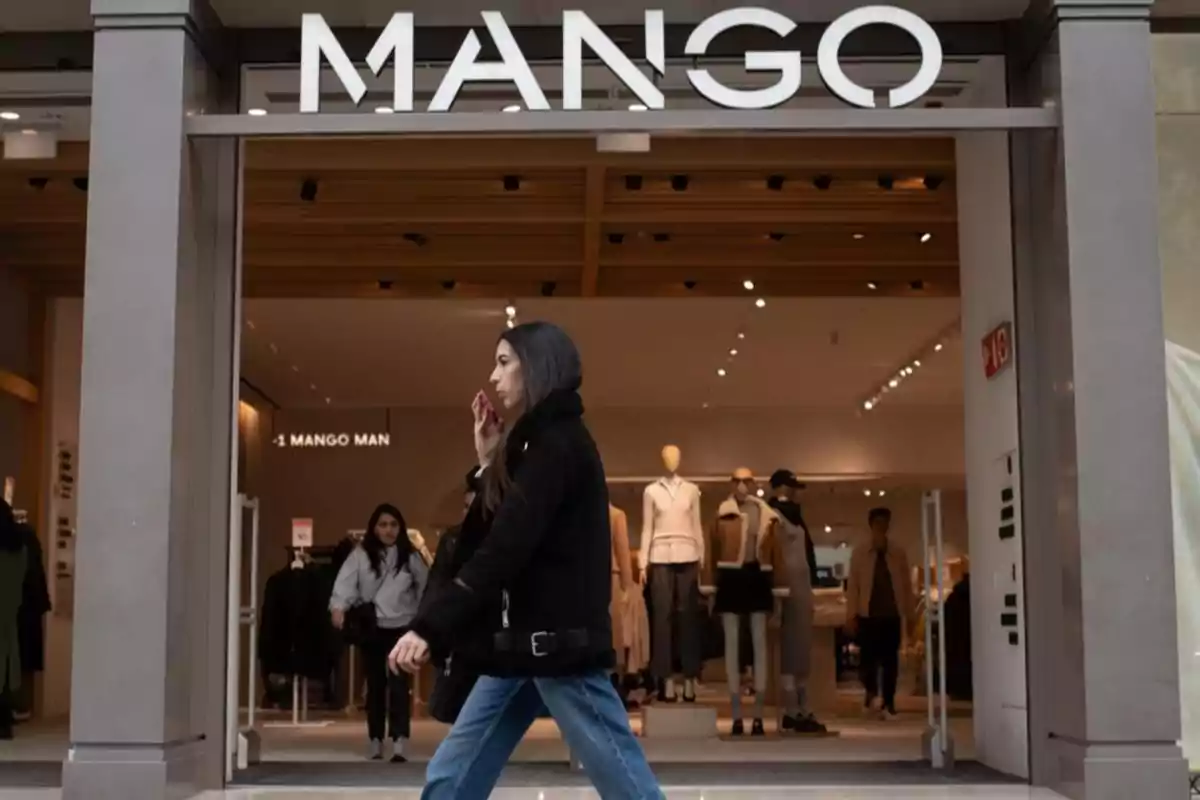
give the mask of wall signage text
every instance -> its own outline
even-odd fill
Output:
[[[1011,364],[1013,355],[1013,334],[1011,322],[1005,322],[988,333],[982,340],[982,356],[985,375],[988,380],[992,379]]]
[[[328,449],[351,448],[390,448],[390,433],[292,433],[275,435],[273,442],[279,448]]]
[[[917,101],[934,87],[943,66],[943,48],[931,24],[909,11],[886,5],[871,5],[847,12],[828,26],[818,45],[817,64],[822,80],[833,93],[853,107],[876,108],[874,90],[855,83],[841,66],[840,51],[847,36],[868,25],[892,25],[912,35],[922,52],[916,75],[906,84],[889,90],[885,104],[894,109]],[[548,111],[552,108],[500,11],[482,11],[482,18],[501,58],[496,62],[478,62],[483,47],[475,31],[469,31],[426,110],[430,112],[449,112],[465,82],[507,82],[515,85],[528,111]],[[585,44],[649,110],[664,110],[665,95],[653,82],[584,11],[563,11],[562,108],[567,111],[582,110],[583,48]],[[746,71],[779,73],[779,80],[772,86],[750,90],[726,87],[699,65],[687,70],[688,81],[699,94],[720,107],[745,110],[767,109],[786,103],[800,90],[802,79],[802,53],[797,50],[747,51],[744,61]],[[367,85],[321,14],[302,15],[300,112],[313,113],[320,111],[320,76],[322,55],[356,105],[366,96]],[[414,111],[414,14],[403,12],[394,14],[366,57],[367,66],[378,77],[390,60],[394,62],[393,111]],[[717,36],[736,27],[757,27],[786,38],[798,25],[786,15],[765,8],[739,7],[712,14],[693,30],[684,46],[686,55],[700,59]],[[647,10],[644,15],[645,59],[658,75],[665,74],[665,22],[662,10]]]

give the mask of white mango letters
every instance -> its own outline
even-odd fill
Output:
[[[839,55],[846,38],[862,27],[879,24],[897,27],[911,35],[921,50],[920,66],[912,80],[887,92],[887,107],[907,106],[927,94],[937,82],[945,55],[933,26],[913,13],[893,6],[873,5],[852,10],[835,20],[822,35],[817,56],[818,69],[827,88],[844,102],[862,108],[876,108],[877,102],[872,90],[854,82],[842,67]],[[500,62],[478,62],[482,46],[475,31],[469,31],[429,105],[428,112],[450,112],[464,84],[477,81],[513,83],[527,111],[551,110],[550,104],[500,11],[483,11],[481,16],[500,54]],[[563,110],[572,111],[583,108],[583,50],[586,45],[648,109],[665,109],[665,93],[582,11],[563,11]],[[779,80],[769,87],[749,90],[727,87],[699,64],[686,72],[690,83],[698,93],[719,107],[748,110],[772,108],[792,100],[802,85],[802,54],[796,50],[748,51],[744,59],[745,70],[778,72]],[[355,105],[365,97],[368,87],[320,13],[302,15],[300,111],[304,113],[319,112],[322,55]],[[414,22],[412,13],[396,13],[366,56],[371,73],[379,76],[390,59],[394,61],[393,109],[400,112],[413,111],[413,50]],[[684,54],[700,60],[718,35],[740,26],[760,27],[784,39],[796,29],[796,23],[779,12],[761,8],[741,7],[718,12],[697,25],[687,40]],[[644,15],[646,61],[658,76],[666,73],[664,12],[650,9]]]

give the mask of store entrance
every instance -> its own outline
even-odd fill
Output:
[[[243,635],[243,657],[251,635],[263,646],[240,667],[241,727],[252,701],[263,763],[342,762],[357,771],[367,751],[361,654],[345,650],[331,630],[321,601],[280,660],[271,611],[291,573],[310,570],[328,584],[379,502],[398,505],[417,550],[433,554],[440,534],[462,515],[462,476],[473,460],[467,406],[487,379],[496,338],[508,325],[541,319],[559,324],[575,338],[584,359],[586,416],[604,457],[613,505],[624,513],[630,546],[628,596],[635,597],[621,683],[634,724],[655,764],[711,762],[920,762],[926,715],[923,561],[922,499],[940,490],[945,588],[962,586],[946,635],[954,699],[948,711],[959,760],[973,759],[970,605],[966,604],[970,541],[965,477],[956,144],[951,138],[656,138],[650,153],[599,153],[594,139],[293,140],[246,144],[239,491],[258,504],[257,584],[242,565],[244,597],[254,597],[258,615]],[[753,622],[737,629],[737,675],[728,675],[722,621],[698,602],[704,660],[695,704],[680,703],[686,684],[661,685],[650,672],[653,597],[641,587],[639,554],[655,531],[645,513],[647,488],[665,474],[660,452],[668,444],[682,451],[680,476],[700,489],[700,537],[708,535],[739,467],[749,470],[765,500],[775,470],[795,472],[818,573],[807,707],[829,731],[796,736],[780,723],[795,712],[780,614],[769,613],[763,683],[754,680]],[[889,509],[892,540],[906,552],[916,611],[903,638],[894,719],[864,708],[860,648],[845,630],[850,555],[869,540],[870,511]],[[446,729],[424,717],[431,674],[414,684],[412,734],[405,753],[420,763],[432,753]],[[551,720],[537,723],[515,756],[518,762],[567,766],[568,752]],[[318,665],[288,659],[320,640]],[[734,704],[742,708],[747,737],[732,737]],[[748,735],[761,713],[765,736]],[[244,539],[244,563],[256,550]]]

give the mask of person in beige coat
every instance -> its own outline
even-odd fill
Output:
[[[888,537],[891,519],[891,509],[877,508],[869,512],[871,541],[856,548],[852,556],[847,594],[848,614],[847,633],[856,637],[860,648],[861,678],[866,693],[864,706],[870,714],[879,714],[884,720],[896,717],[895,698],[899,669],[899,655],[904,631],[913,620],[915,609],[908,558],[902,548],[889,544]],[[879,677],[882,672],[882,687]]]

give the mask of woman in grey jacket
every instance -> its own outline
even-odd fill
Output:
[[[411,708],[409,679],[407,675],[390,673],[387,666],[388,655],[415,617],[428,580],[428,567],[408,540],[406,523],[400,511],[392,505],[382,503],[372,514],[362,544],[356,548],[340,569],[330,600],[330,608],[334,628],[343,629],[347,610],[360,604],[373,603],[377,624],[362,647],[367,678],[367,712],[370,743],[369,758],[382,761],[385,718],[392,745],[391,762],[404,763],[404,745],[410,735]]]

